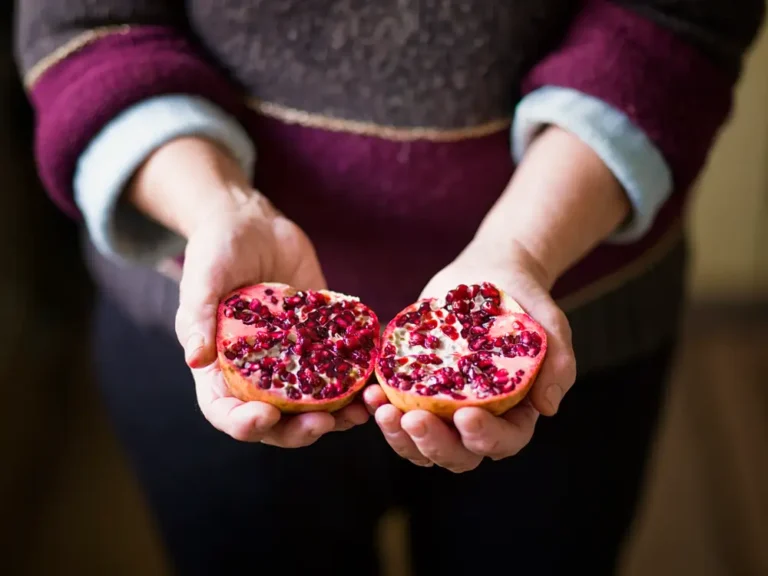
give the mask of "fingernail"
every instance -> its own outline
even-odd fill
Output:
[[[422,438],[426,433],[426,428],[424,424],[420,422],[415,423],[409,426],[409,434],[413,437],[418,438]]]
[[[557,385],[551,385],[546,391],[545,396],[547,400],[551,406],[553,411],[557,411],[563,395],[561,388]]]

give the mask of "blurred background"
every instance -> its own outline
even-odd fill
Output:
[[[4,394],[0,407],[0,517],[7,535],[1,542],[4,574],[57,575],[62,574],[167,575],[162,549],[138,491],[102,413],[87,367],[85,341],[91,288],[79,258],[76,229],[48,201],[37,180],[32,155],[32,117],[12,61],[10,6],[3,4],[0,55],[0,261],[4,263],[0,284],[0,381]],[[646,480],[645,502],[625,555],[623,575],[768,576],[768,220],[768,33],[764,32],[752,52],[738,92],[735,114],[721,137],[702,178],[689,222],[694,238],[695,265],[690,281],[691,301],[685,324],[685,344],[680,352],[670,400],[651,472]],[[383,521],[381,538],[385,561],[391,575],[405,576],[402,520],[395,514]]]

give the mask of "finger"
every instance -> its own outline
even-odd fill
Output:
[[[537,319],[547,331],[547,353],[540,371],[528,396],[536,410],[547,416],[551,416],[557,413],[562,399],[574,384],[576,377],[576,361],[573,353],[570,328],[566,316],[553,305],[547,307],[545,311],[536,315]]]
[[[355,426],[361,425],[367,422],[370,416],[366,409],[361,402],[355,400],[349,405],[333,414],[335,421],[335,426],[334,431],[343,431],[348,430]]]
[[[375,418],[377,423],[382,431],[387,442],[398,455],[405,459],[410,461],[419,466],[423,466],[428,467],[434,465],[431,461],[421,453],[410,437],[401,427],[402,412],[390,404],[385,404],[375,411]]]
[[[308,446],[314,443],[323,435],[334,430],[335,420],[331,414],[324,412],[310,412],[284,418],[272,428],[262,441],[263,443],[286,448],[298,448]]]
[[[222,378],[221,373],[216,368],[207,368],[193,371],[198,402],[202,413],[209,422],[216,428],[237,440],[247,442],[259,442],[280,419],[280,412],[275,407],[265,403],[257,402],[244,402],[221,392],[224,388],[218,380]]]
[[[368,385],[363,391],[362,398],[363,396],[363,401],[367,409],[370,414],[375,414],[378,409],[382,406],[389,403],[388,399],[382,388],[378,385]]]
[[[457,411],[454,417],[454,423],[461,436],[463,444],[470,451],[481,456],[486,456],[496,460],[515,455],[530,442],[539,414],[528,401],[513,408],[502,417],[496,417],[485,410],[473,407],[463,408]]]
[[[470,452],[462,443],[460,435],[454,430],[450,429],[447,424],[431,413],[421,410],[407,412],[401,419],[401,425],[411,438],[416,446],[423,455],[438,465],[454,472],[464,472],[476,468],[482,460],[482,456]]]
[[[198,271],[196,267],[192,266],[184,272],[180,286],[180,301],[176,316],[175,326],[178,339],[184,348],[186,362],[192,368],[200,368],[211,364],[216,358],[215,338],[216,328],[216,317],[219,300],[219,295],[210,284],[207,277],[207,273]]]

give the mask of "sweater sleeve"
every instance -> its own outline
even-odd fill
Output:
[[[702,169],[715,138],[730,113],[734,87],[739,77],[742,57],[755,38],[763,18],[764,0],[586,0],[580,4],[560,45],[535,64],[524,79],[513,139],[518,160],[540,126],[555,123],[576,133],[598,153],[624,186],[635,212],[630,220],[612,240],[635,241],[651,227],[655,215],[673,195],[686,193]]]
[[[82,212],[75,199],[74,184],[79,161],[90,145],[113,121],[128,114],[140,103],[165,96],[184,95],[205,103],[234,122],[241,122],[246,113],[245,102],[237,86],[199,52],[185,31],[184,3],[178,0],[102,0],[95,2],[80,0],[26,0],[17,4],[16,53],[36,118],[35,135],[35,155],[41,180],[52,199],[61,209],[74,218],[82,218]]]

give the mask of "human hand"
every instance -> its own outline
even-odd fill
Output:
[[[215,340],[217,325],[216,314],[220,299],[236,288],[264,281],[282,282],[300,289],[324,289],[325,281],[315,251],[309,239],[299,227],[279,213],[263,195],[251,188],[239,167],[218,148],[202,140],[171,142],[139,176],[139,189],[134,191],[137,206],[150,208],[162,192],[166,200],[152,214],[168,217],[163,222],[188,238],[180,286],[180,302],[176,318],[176,333],[194,377],[198,402],[202,413],[213,426],[240,441],[257,442],[284,447],[302,447],[313,443],[325,433],[347,429],[367,421],[370,416],[360,402],[354,402],[336,413],[313,412],[287,417],[271,404],[253,401],[245,403],[231,395],[218,364]],[[175,197],[172,188],[183,185],[183,197],[176,202],[178,210],[168,210]],[[182,183],[168,178],[184,173],[190,178]]]
[[[494,283],[519,302],[526,311],[546,329],[548,340],[548,351],[540,372],[525,400],[498,418],[482,408],[462,407],[455,413],[452,426],[427,411],[415,410],[404,414],[389,402],[379,385],[369,386],[364,392],[364,399],[388,442],[399,455],[421,466],[438,465],[457,473],[475,469],[485,457],[497,460],[515,455],[531,440],[539,414],[554,415],[563,396],[575,381],[576,369],[568,320],[549,295],[548,281],[533,258],[521,248],[511,255],[499,256],[500,251],[478,244],[473,244],[431,280],[422,293],[422,297],[440,297],[460,284]]]

